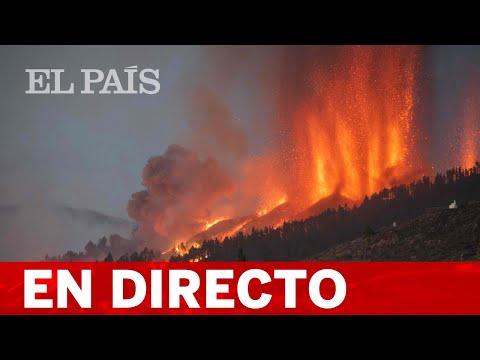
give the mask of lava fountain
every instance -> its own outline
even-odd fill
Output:
[[[456,162],[461,164],[465,168],[469,168],[475,165],[476,161],[478,161],[478,141],[480,133],[480,82],[478,79],[474,79],[471,83],[468,89],[468,94],[465,98],[461,110],[461,117],[459,122],[461,125],[462,132],[460,140],[460,152],[461,160]]]
[[[419,61],[419,48],[410,46],[355,46],[341,48],[337,59],[331,67],[327,68],[314,65],[306,72],[306,92],[296,105],[290,120],[286,122],[291,139],[288,143],[292,150],[288,165],[296,176],[291,189],[287,189],[290,198],[296,197],[300,203],[307,205],[336,193],[355,202],[372,193],[390,186],[415,179],[422,172],[422,159],[415,151],[420,132],[415,125],[415,96],[416,78]]]
[[[209,183],[211,179],[224,178],[219,166],[211,159],[207,165],[187,151],[175,147],[162,157],[155,159],[154,186],[149,187],[150,171],[143,175],[148,192],[136,196],[143,201],[131,201],[129,210],[141,220],[145,217],[144,227],[151,228],[150,220],[144,213],[170,220],[161,222],[167,236],[178,233],[179,224],[202,224],[202,236],[189,235],[197,239],[208,238],[268,226],[279,226],[285,221],[322,212],[325,206],[335,207],[345,202],[359,203],[364,197],[384,188],[411,181],[424,174],[423,160],[418,145],[420,134],[415,115],[418,100],[416,94],[420,61],[420,48],[413,46],[346,46],[333,49],[333,61],[326,63],[309,53],[298,63],[298,48],[291,48],[293,65],[287,77],[294,85],[286,88],[281,95],[289,101],[276,101],[279,115],[272,123],[270,136],[275,139],[263,154],[244,158],[239,165],[244,171],[243,176],[236,176],[234,188],[227,180],[217,181],[222,188],[215,190],[217,185]],[[167,209],[163,204],[171,198],[171,189],[175,189],[174,195],[185,203],[192,195],[198,198],[193,206],[184,206],[175,212],[178,206],[171,203]],[[241,196],[231,197],[229,207],[235,209],[228,215],[221,213],[219,201],[233,188]],[[245,210],[240,203],[251,198],[258,208]],[[199,170],[200,177],[186,168],[185,164]],[[170,170],[181,171],[182,177],[169,175]],[[209,189],[208,196],[204,196],[205,188]],[[167,215],[180,217],[171,220]],[[177,156],[177,152],[188,155]]]

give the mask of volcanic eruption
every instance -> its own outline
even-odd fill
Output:
[[[128,212],[141,226],[136,235],[140,239],[155,240],[162,251],[182,242],[198,243],[204,239],[217,238],[222,239],[239,231],[248,232],[253,228],[278,227],[285,221],[303,218],[317,214],[329,207],[358,204],[364,197],[388,187],[415,180],[432,172],[422,149],[426,140],[421,116],[422,48],[414,46],[344,46],[331,49],[325,54],[323,49],[295,47],[277,50],[281,65],[273,77],[277,80],[268,84],[272,93],[270,97],[275,109],[268,126],[270,130],[265,136],[266,147],[259,153],[247,152],[242,133],[238,130],[241,141],[233,143],[241,155],[236,159],[234,175],[225,170],[220,163],[211,156],[205,159],[194,151],[178,145],[171,145],[163,155],[150,159],[144,170],[143,177],[144,190],[133,194],[128,206]],[[472,101],[465,106],[464,128],[468,135],[462,155],[465,165],[471,165],[476,156],[476,135],[471,132],[478,122],[478,107]],[[210,149],[217,149],[231,142],[224,134],[238,127],[207,119],[199,114],[202,124],[214,123],[221,136]],[[195,105],[198,110],[198,99],[208,98],[205,112],[217,116],[231,116],[207,93],[197,93]],[[245,200],[257,205],[246,209]],[[223,111],[211,111],[211,103]]]
[[[480,134],[480,78],[475,78],[470,83],[467,94],[464,99],[461,107],[461,111],[458,122],[460,124],[461,134],[459,141],[460,145],[461,162],[458,163],[463,167],[468,168],[474,166],[477,160],[478,148],[477,140]]]

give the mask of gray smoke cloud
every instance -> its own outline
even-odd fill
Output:
[[[163,155],[153,157],[149,159],[143,170],[143,183],[145,190],[134,193],[127,205],[127,210],[130,217],[138,222],[140,226],[134,237],[140,240],[146,241],[153,247],[163,249],[172,242],[182,240],[186,237],[202,230],[209,218],[212,207],[230,196],[234,189],[233,183],[218,161],[210,157],[202,158],[196,153],[179,145],[174,144],[169,146]]]
[[[220,96],[216,95],[213,91],[205,87],[200,86],[196,90],[192,92],[189,103],[189,108],[191,113],[187,120],[190,127],[190,136],[188,143],[200,152],[206,154],[217,154],[225,161],[230,163],[247,155],[248,151],[248,141],[245,131],[239,124]]]

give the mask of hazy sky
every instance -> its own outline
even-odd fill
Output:
[[[263,108],[252,84],[259,73],[254,71],[259,57],[267,56],[271,48],[261,46],[208,49],[198,46],[0,46],[0,76],[2,83],[0,90],[0,204],[16,204],[34,201],[60,203],[80,208],[88,208],[126,218],[126,204],[132,193],[141,189],[141,172],[148,158],[163,153],[169,144],[182,141],[188,137],[187,118],[192,117],[187,105],[187,91],[200,84],[222,94],[228,108],[238,119],[240,126],[261,122],[270,110]],[[120,73],[125,66],[159,69],[161,89],[157,95],[79,95],[79,83],[75,95],[26,95],[28,77],[25,68],[61,68],[66,70],[65,81],[80,82],[81,68],[117,69]],[[438,47],[431,50],[430,60],[435,102],[439,104],[432,113],[440,120],[448,117],[455,104],[447,102],[456,86],[461,87],[467,65],[478,70],[480,47]],[[247,55],[255,52],[254,60]],[[207,53],[216,53],[213,59]]]
[[[2,86],[0,92],[1,123],[0,140],[0,204],[12,204],[33,200],[45,200],[80,207],[91,208],[111,214],[126,216],[125,206],[131,193],[140,186],[142,169],[148,157],[163,152],[165,147],[182,132],[182,99],[174,95],[185,68],[195,61],[199,49],[179,47],[35,46],[1,46],[0,50]],[[26,95],[28,76],[25,72],[25,68],[65,68],[65,80],[79,81],[82,68],[116,69],[123,72],[124,66],[137,65],[141,68],[159,68],[160,74],[161,92],[155,95],[80,95],[78,90],[75,95]]]
[[[441,156],[445,154],[445,144],[449,142],[449,136],[451,136],[451,124],[459,124],[459,118],[461,114],[462,103],[467,95],[472,97],[472,101],[477,104],[479,103],[480,91],[478,87],[480,78],[480,46],[476,45],[450,45],[448,46],[434,46],[429,49],[428,68],[432,81],[432,85],[430,97],[432,102],[431,125],[432,132],[431,137],[432,143],[431,145],[433,153]],[[472,89],[472,83],[477,87]],[[480,120],[480,113],[476,118]]]
[[[80,208],[88,208],[126,218],[126,204],[132,193],[141,189],[141,172],[148,158],[163,153],[169,144],[181,141],[189,136],[186,120],[191,115],[187,106],[188,91],[198,85],[206,86],[223,93],[222,82],[207,79],[219,71],[230,89],[234,82],[240,83],[250,76],[239,71],[231,75],[228,69],[222,68],[222,63],[235,63],[237,56],[254,51],[261,54],[262,48],[236,48],[227,54],[227,59],[205,63],[205,48],[197,46],[0,46],[0,76],[2,83],[0,90],[0,205],[25,203],[34,201],[58,203]],[[81,68],[97,68],[107,72],[111,67],[121,73],[126,66],[138,65],[139,69],[146,68],[159,69],[161,89],[157,95],[80,95]],[[64,83],[77,82],[75,95],[25,95],[28,84],[27,68],[65,68]],[[238,91],[225,95],[225,100],[234,99],[227,105],[240,117],[250,117],[255,108],[255,97],[246,86],[234,86]]]

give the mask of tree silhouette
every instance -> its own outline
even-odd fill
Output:
[[[120,262],[126,262],[130,261],[129,254],[127,253],[123,255],[117,260]]]
[[[374,235],[375,235],[375,231],[368,225],[367,225],[364,230],[363,233],[363,238],[365,239],[370,237]]]
[[[199,247],[189,247],[183,243],[179,245],[180,252],[176,255],[171,256],[170,261],[246,261],[246,253],[249,261],[283,261],[302,260],[328,248],[356,238],[360,235],[369,237],[374,234],[374,229],[411,219],[425,212],[425,209],[441,207],[446,208],[454,199],[459,206],[473,200],[480,201],[480,163],[477,162],[473,168],[452,168],[431,178],[425,176],[408,184],[401,184],[364,197],[363,201],[350,207],[344,205],[326,209],[317,215],[304,219],[284,222],[279,228],[267,227],[260,229],[255,228],[249,233],[240,232],[222,239],[205,239]],[[114,249],[102,238],[97,245],[90,241],[85,247],[85,254],[69,251],[63,255],[47,257],[51,261],[78,261],[87,259],[91,261],[102,259],[110,252],[114,257],[123,254],[120,261],[153,261],[161,258],[160,252],[137,245],[127,249]]]
[[[106,247],[107,241],[107,239],[104,235],[99,241],[97,247],[101,249],[104,249]]]
[[[454,168],[436,175],[433,182],[426,176],[414,182],[395,186],[364,197],[362,202],[351,207],[339,206],[334,209],[326,209],[322,213],[305,219],[286,222],[277,228],[252,229],[251,234],[238,233],[224,239],[213,239],[204,241],[200,248],[189,251],[182,255],[173,255],[170,261],[193,261],[196,257],[204,261],[238,261],[240,248],[244,254],[248,253],[249,261],[280,261],[301,260],[340,243],[354,239],[360,235],[370,237],[376,232],[372,229],[413,218],[425,212],[425,208],[446,207],[455,199],[459,205],[471,200],[480,200],[480,164],[476,164],[474,168],[466,169]]]
[[[246,261],[246,257],[245,255],[242,247],[240,247],[238,251],[238,253],[237,257],[238,261]]]

